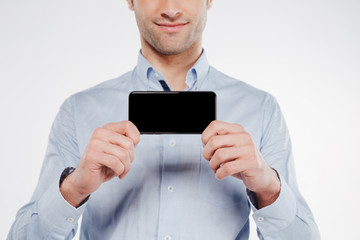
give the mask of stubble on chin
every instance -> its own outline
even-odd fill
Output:
[[[152,29],[151,31],[147,30],[143,35],[143,39],[152,49],[161,54],[166,56],[179,54],[183,52],[191,46],[192,42],[193,41],[189,38],[192,38],[191,34],[173,33],[162,33],[156,30],[157,29]]]
[[[181,19],[181,22],[188,22],[189,25],[182,30],[186,32],[170,33],[166,33],[157,28],[156,22],[160,22],[164,19],[154,19],[150,22],[146,23],[144,19],[137,19],[138,25],[143,43],[159,54],[166,56],[172,55],[176,55],[184,52],[199,42],[201,42],[202,33],[205,27],[207,17],[205,12],[205,16],[202,17],[204,18],[196,19],[200,21],[193,22],[193,20],[187,19]],[[196,26],[190,26],[194,24]]]

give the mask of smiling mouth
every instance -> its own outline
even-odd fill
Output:
[[[187,25],[189,23],[156,23],[156,25],[160,27],[162,31],[169,33],[176,33],[181,31],[183,27]]]

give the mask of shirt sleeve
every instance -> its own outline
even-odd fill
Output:
[[[80,159],[72,108],[72,103],[73,99],[69,98],[62,105],[54,121],[49,138],[48,145],[39,180],[37,186],[29,203],[22,207],[18,212],[8,235],[7,239],[72,239],[76,233],[78,220],[84,211],[87,203],[76,209],[68,203],[62,196],[59,189],[59,181],[62,171],[69,166],[76,167]]]
[[[278,104],[272,96],[268,96],[265,107],[264,116],[263,136],[261,140],[260,150],[264,158],[273,169],[277,170],[281,183],[281,190],[278,199],[272,204],[259,210],[250,202],[253,212],[253,217],[257,226],[258,235],[260,239],[270,240],[281,239],[304,240],[302,239],[315,240],[320,239],[320,235],[311,211],[309,207],[300,193],[297,185],[294,166],[294,162],[292,154],[291,143],[285,121]]]

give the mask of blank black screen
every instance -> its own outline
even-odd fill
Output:
[[[135,124],[135,125],[142,134],[147,133],[155,133],[157,134],[164,133],[201,134],[209,124],[212,121],[216,119],[216,94],[213,92],[195,91],[191,92],[151,92],[132,92],[129,96],[129,120]]]

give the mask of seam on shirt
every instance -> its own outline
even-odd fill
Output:
[[[66,166],[67,168],[66,164],[67,160],[66,162],[67,158],[65,156],[65,154],[64,154],[60,145],[57,141],[56,144],[56,148],[57,148],[62,160],[63,160],[64,169]],[[60,180],[60,175],[59,178]]]
[[[71,103],[71,108],[72,112],[71,117],[72,115],[72,121],[74,129],[74,131],[76,139],[79,139],[78,134],[77,128],[75,123],[77,122],[77,117],[75,113],[76,113],[75,108],[75,96],[73,96],[70,103]],[[78,157],[81,158],[80,153],[79,145],[77,141],[77,145]]]
[[[74,149],[77,149],[77,154],[72,152],[70,148],[69,152],[75,156],[75,157],[80,158],[79,143],[78,145],[77,138],[77,134],[74,119],[74,104],[72,104],[73,98],[75,97],[74,95],[67,99],[67,100],[63,105],[60,110],[58,117],[59,119],[59,123],[61,127],[62,132],[63,130],[64,137],[71,147],[73,146],[72,142],[75,142],[76,146]],[[66,168],[66,166],[70,166],[69,162],[73,164],[74,163],[71,159],[67,159],[67,158],[60,144],[61,140],[60,142],[56,134],[54,135],[57,141],[55,141],[56,146],[63,161],[63,164]],[[63,121],[63,117],[62,114],[66,114],[71,120],[71,124],[75,134],[74,139],[71,139],[66,132],[67,127],[66,126]],[[65,104],[70,104],[70,108],[65,109]],[[69,113],[69,110],[71,110],[71,113]],[[63,112],[61,115],[61,111]],[[72,166],[75,167],[77,166]]]
[[[265,123],[266,113],[269,107],[270,108],[271,106],[269,101],[274,102],[274,97],[269,94],[268,93],[264,100],[265,101],[265,105],[263,113],[262,135],[260,143],[260,150],[261,150],[263,143],[264,139],[267,137],[268,133],[267,133],[270,127],[272,126],[274,117],[275,109],[271,112],[271,114],[267,123]]]

